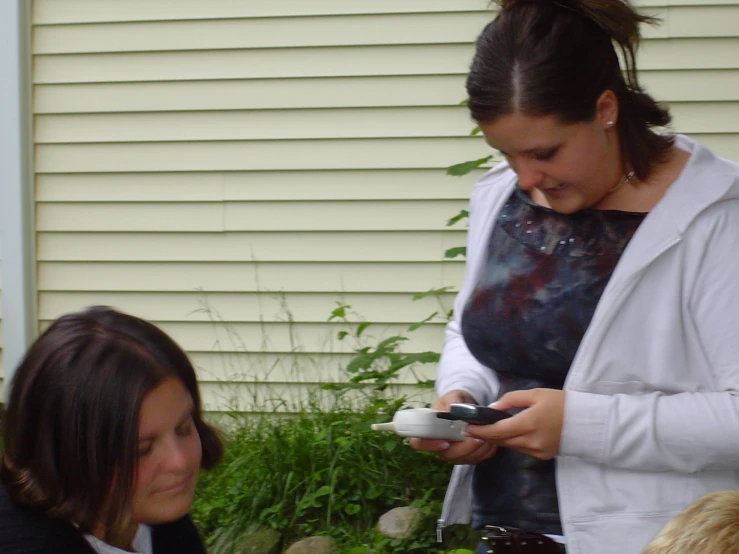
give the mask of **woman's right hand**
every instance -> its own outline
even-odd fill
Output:
[[[494,455],[498,446],[470,437],[460,442],[452,442],[444,440],[411,438],[410,445],[413,449],[434,452],[441,458],[453,464],[477,464]],[[441,411],[448,411],[451,403],[468,403],[477,404],[476,400],[468,392],[461,390],[452,390],[438,398],[431,404],[431,408]]]

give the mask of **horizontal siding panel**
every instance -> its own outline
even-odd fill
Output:
[[[732,37],[739,35],[739,5],[733,2],[728,5],[694,5],[675,5],[664,7],[651,7],[645,10],[647,14],[657,17],[661,22],[657,25],[641,25],[642,36],[647,40],[665,38],[689,38]],[[678,2],[667,2],[667,4],[678,4]]]
[[[406,108],[287,110],[155,113],[127,114],[88,114],[36,116],[36,144],[57,143],[205,141],[216,140],[270,140],[423,137],[468,137],[473,125],[464,107],[418,107]]]
[[[252,381],[282,383],[300,383],[343,382],[347,381],[346,365],[353,359],[354,354],[287,354],[235,353],[194,353],[189,357],[196,369],[200,382],[237,382]],[[435,368],[434,364],[422,364],[414,367],[414,371],[400,371],[396,383],[415,384],[420,380],[434,379]]]
[[[150,293],[121,291],[117,292],[42,292],[39,296],[39,317],[48,320],[81,307],[96,304],[109,305],[152,321],[235,322],[288,321],[318,323],[326,322],[339,302],[347,304],[363,319],[371,322],[392,323],[411,323],[423,320],[439,310],[440,302],[444,313],[450,308],[454,297],[448,293],[437,298],[428,297],[413,302],[411,295],[379,293],[365,294],[333,292],[329,293],[287,293],[271,292],[247,293],[220,293],[208,292],[172,293],[154,292]]]
[[[464,107],[436,108],[409,108],[337,109],[243,112],[192,112],[186,113],[38,116],[36,122],[36,144],[50,143],[149,142],[275,140],[361,138],[468,137],[472,127]],[[739,119],[739,102],[707,103],[672,103],[671,109],[680,129],[687,133],[716,132],[733,132]]]
[[[713,151],[717,155],[733,160],[739,160],[739,134],[735,132],[732,134],[707,134],[694,137],[709,149]]]
[[[176,51],[193,50],[220,50],[231,49],[408,44],[436,44],[472,42],[492,16],[489,11],[472,12],[360,15],[317,17],[294,17],[267,19],[223,19],[213,20],[40,26],[35,29],[33,44],[35,54]],[[644,26],[645,37],[722,37],[739,35],[739,6],[689,7],[649,10],[663,21],[658,27]]]
[[[36,177],[36,200],[42,202],[66,201],[73,202],[154,202],[160,201],[197,202],[288,200],[407,200],[454,199],[466,198],[477,176],[481,175],[481,169],[462,178],[448,176],[443,169],[379,170],[368,171],[328,171],[216,172],[115,174],[41,174]]]
[[[638,58],[638,66],[641,70],[686,69],[734,69],[739,68],[739,37],[726,38],[673,39],[645,41]]]
[[[641,71],[639,75],[641,84],[657,99],[664,102],[676,102],[731,101],[739,100],[739,70],[695,70],[673,71]]]
[[[199,382],[217,382],[221,381],[238,382],[251,380],[281,382],[313,383],[323,381],[341,381],[344,374],[343,370],[353,357],[352,353],[338,354],[307,354],[243,353],[211,353],[197,352],[189,356],[196,370]]]
[[[123,2],[116,0],[35,0],[34,7],[33,24],[40,25],[66,23],[95,22],[178,20],[203,20],[222,18],[312,16],[346,14],[413,13],[471,11],[487,8],[488,0],[458,0],[454,2],[447,0],[353,0],[349,2],[342,0],[318,0],[308,3],[303,0],[271,0],[267,2],[245,2],[241,0],[221,0],[206,2],[199,0],[127,0]]]
[[[459,75],[437,76],[389,76],[367,77],[287,79],[137,83],[114,83],[37,85],[34,91],[35,114],[202,111],[316,108],[435,106],[452,106],[458,104],[465,95],[463,78]],[[654,96],[663,101],[716,101],[739,100],[739,70],[730,70],[641,71],[642,82]],[[295,86],[300,87],[300,94],[295,94]]]
[[[34,106],[36,114],[55,113],[155,112],[209,110],[369,107],[392,106],[434,106],[458,104],[465,96],[463,79],[458,75],[424,76],[390,76],[331,78],[189,81],[183,82],[60,84],[37,85],[34,90]],[[301,94],[294,93],[297,86]]]
[[[192,232],[220,232],[225,231],[224,213],[225,205],[216,203],[184,204],[171,203],[145,204],[128,204],[118,203],[114,205],[89,203],[85,204],[63,203],[54,204],[36,203],[37,227],[38,231],[111,231]]]
[[[169,335],[188,353],[261,353],[288,354],[351,354],[357,345],[337,338],[337,333],[348,329],[346,325],[327,323],[266,323],[165,322],[153,321],[156,325]],[[396,335],[406,336],[408,340],[404,341],[402,351],[407,353],[430,351],[438,352],[443,340],[444,328],[443,324],[428,324],[409,333],[405,324],[377,324],[373,330],[373,334],[366,339],[378,341]],[[40,320],[40,328],[45,329],[51,324],[52,320]],[[84,309],[84,305],[75,309]]]
[[[293,170],[356,169],[444,169],[452,164],[489,155],[491,151],[481,137],[459,138],[395,139],[375,140],[369,139],[297,141],[176,143],[151,143],[40,145],[36,147],[36,173],[76,173],[123,172],[135,169],[142,172],[163,171],[194,171]],[[736,152],[736,133],[690,134],[699,140],[718,146],[725,155]]]
[[[732,5],[718,6],[703,5],[670,7],[665,10],[656,10],[654,13],[663,20],[661,28],[666,36],[675,37],[734,37],[739,36],[739,4]]]
[[[37,203],[37,230],[41,231],[172,232],[271,231],[421,231],[445,229],[447,219],[468,205],[466,201],[395,201],[263,202],[199,203],[119,203],[113,204]]]
[[[444,284],[457,285],[462,281],[463,263],[458,260],[445,263],[309,263],[207,263],[152,263],[46,262],[39,263],[37,271],[38,287],[40,291],[135,291],[190,292],[199,290],[214,292],[266,292],[274,291],[295,292],[362,292],[415,293],[439,287]]]
[[[354,0],[350,3],[343,0],[319,0],[307,3],[303,0],[271,0],[267,2],[245,2],[241,0],[219,0],[205,3],[199,0],[129,0],[122,2],[114,0],[35,0],[34,5],[33,21],[36,25],[107,22],[187,20],[205,20],[219,18],[244,18],[312,16],[347,14],[415,13],[468,11],[484,10],[489,6],[488,0],[460,0],[453,2],[446,0]],[[706,2],[699,0],[636,0],[635,5],[642,7],[734,5],[737,0],[710,0]]]
[[[224,182],[228,177],[228,173],[210,172],[206,173],[186,172],[182,173],[80,174],[37,174],[36,179],[36,199],[40,202],[66,201],[73,202],[145,202],[168,201],[175,199],[179,202],[220,202],[227,199]],[[272,174],[267,172],[242,173],[244,188],[260,190],[269,195],[269,191],[260,184]],[[303,174],[287,172],[283,177],[282,190],[287,191],[289,188],[303,190],[294,184],[290,187],[296,176],[302,178]],[[254,200],[279,199],[270,195],[270,198],[254,198]]]
[[[703,102],[705,103],[674,104],[670,107],[674,119],[673,126],[683,132],[691,134],[708,133],[737,133],[739,129],[739,102]]]
[[[198,51],[192,52],[61,55],[39,55],[34,58],[34,84],[64,83],[193,80],[222,79],[389,75],[465,74],[473,53],[473,44],[302,48],[221,51],[215,52]],[[657,69],[739,69],[739,38],[702,38],[698,39],[671,39],[646,41],[639,57],[639,65],[642,70]]]
[[[158,325],[189,352],[233,352],[294,353],[352,353],[356,345],[336,338],[337,332],[348,329],[345,325],[322,323],[235,323],[229,324],[170,322],[159,322]],[[403,342],[403,352],[439,351],[443,338],[444,326],[440,324],[426,325],[412,332],[407,333],[407,325],[377,325],[368,340],[381,340],[388,337],[399,335],[407,336],[408,340]]]
[[[318,17],[293,17],[269,19],[220,19],[214,20],[92,24],[40,26],[35,29],[33,44],[35,54],[123,52],[140,52],[331,46],[467,43],[472,42],[492,16],[489,11],[474,12],[361,15]],[[644,26],[644,35],[648,38],[717,37],[736,36],[739,32],[739,6],[716,6],[712,7],[674,7],[649,11],[662,20],[661,26]]]
[[[148,143],[49,145],[35,146],[36,173],[62,173],[151,171],[274,170],[370,169],[386,169],[445,168],[451,164],[488,155],[490,150],[481,137],[459,138],[319,140],[313,141],[275,141]]]
[[[219,261],[352,262],[423,262],[440,261],[446,249],[464,244],[465,230],[447,230],[436,232],[421,232],[381,233],[377,232],[333,233],[300,232],[296,233],[250,233],[198,234],[164,233],[149,234],[141,233],[38,233],[37,261],[189,261],[206,263]]]
[[[295,17],[268,19],[232,19],[109,24],[88,24],[36,27],[32,44],[36,54],[205,50],[326,46],[344,46],[398,44],[434,44],[471,42],[489,20],[491,15],[486,12],[459,12],[455,13],[432,13],[335,16],[329,17]]]
[[[214,52],[201,51],[189,52],[62,55],[40,55],[35,57],[33,80],[35,84],[89,82],[161,81],[183,80],[347,76],[453,74],[465,74],[474,50],[471,44],[458,45],[444,45],[300,48],[220,51]]]

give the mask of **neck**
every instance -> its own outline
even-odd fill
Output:
[[[100,525],[95,528],[92,534],[97,538],[113,547],[132,552],[133,550],[133,541],[138,530],[138,525],[130,522],[125,529],[119,529],[114,532]]]
[[[610,189],[606,194],[607,196],[613,193],[621,188],[625,185],[631,183],[635,173],[634,171],[629,171],[618,184]]]

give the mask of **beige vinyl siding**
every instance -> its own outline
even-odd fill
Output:
[[[462,261],[442,261],[443,251],[464,242],[463,227],[446,228],[445,221],[464,207],[475,176],[459,179],[443,174],[448,165],[490,153],[481,138],[468,135],[472,125],[460,101],[475,36],[490,17],[485,0],[343,0],[244,2],[237,0],[127,0],[35,0],[33,28],[36,198],[39,316],[42,327],[61,313],[91,304],[111,304],[157,322],[186,348],[196,363],[209,409],[258,407],[270,398],[301,397],[312,383],[339,378],[339,367],[350,359],[352,344],[335,339],[343,325],[326,321],[337,300],[346,303],[373,324],[367,333],[382,338],[451,305],[451,295],[412,302],[411,294],[461,282]],[[721,154],[739,160],[739,6],[739,0],[701,3],[682,1],[641,3],[666,20],[662,28],[644,31],[648,39],[640,58],[644,83],[655,96],[671,104],[677,130],[691,134]],[[406,350],[440,350],[443,327],[438,322],[411,333]]]

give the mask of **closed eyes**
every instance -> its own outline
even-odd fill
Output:
[[[533,158],[539,161],[548,161],[554,158],[558,152],[560,147],[556,146],[546,150],[535,152],[530,152],[529,155],[533,156]],[[505,156],[511,162],[511,156],[505,152],[501,150],[498,151]]]
[[[559,149],[557,146],[553,148],[549,149],[542,152],[538,152],[534,154],[534,158],[540,161],[546,161],[551,159],[555,156]]]

